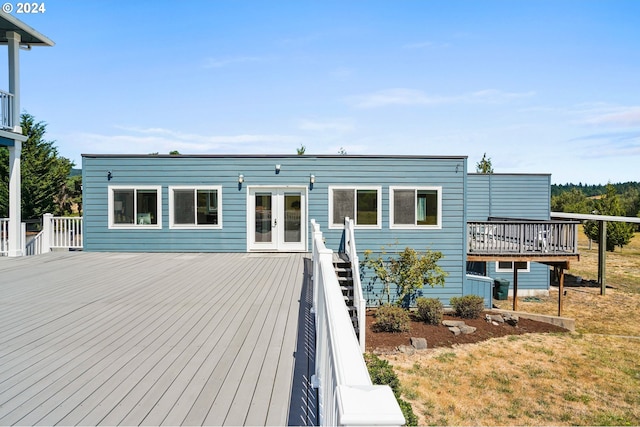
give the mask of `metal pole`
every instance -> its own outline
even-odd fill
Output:
[[[606,238],[606,221],[600,220],[599,223],[599,236],[598,259],[598,281],[601,287],[601,295],[605,295],[606,283],[606,245],[607,247]]]

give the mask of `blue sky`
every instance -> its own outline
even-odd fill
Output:
[[[337,154],[342,146],[349,154],[468,155],[470,171],[486,151],[497,173],[551,173],[553,183],[599,183],[640,180],[640,2],[636,1],[231,1],[86,1],[46,0],[46,13],[16,16],[53,40],[57,46],[21,52],[22,108],[48,124],[47,139],[55,140],[60,153],[81,165],[80,153],[167,153],[173,149],[185,154],[211,153],[216,154],[293,154],[304,144],[308,154]]]

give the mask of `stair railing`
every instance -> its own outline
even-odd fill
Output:
[[[361,351],[364,353],[366,348],[366,302],[362,288],[360,270],[360,263],[357,253],[354,228],[354,221],[346,216],[344,230],[344,250],[351,264],[354,290],[354,304],[356,311],[358,322],[358,334]]]
[[[318,389],[318,403],[319,425],[345,426],[370,425],[401,426],[406,422],[390,387],[386,385],[372,385],[370,377],[354,330],[347,312],[333,264],[333,252],[324,245],[322,234],[316,220],[311,220],[313,240],[312,246],[314,302],[313,309],[315,316],[316,337],[315,350],[315,373],[312,378],[312,386]]]

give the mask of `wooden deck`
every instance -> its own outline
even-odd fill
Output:
[[[18,424],[109,425],[302,425],[315,423],[315,391],[308,386],[313,366],[313,324],[309,314],[311,292],[308,280],[311,269],[308,254],[152,254],[67,252],[20,258],[0,258],[0,425]]]

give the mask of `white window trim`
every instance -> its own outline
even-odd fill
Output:
[[[442,229],[442,186],[389,186],[389,229]],[[411,190],[418,191],[422,190],[437,191],[437,224],[433,225],[420,225],[394,224],[394,205],[395,191],[398,190]]]
[[[496,261],[495,264],[495,272],[498,273],[513,273],[514,269],[513,270],[513,265],[514,261]],[[512,266],[511,268],[507,268],[507,269],[499,267],[499,262],[510,262]],[[527,265],[526,269],[518,269],[518,272],[530,272],[530,262],[526,260],[526,265]],[[518,261],[516,262],[520,262],[522,261]]]
[[[108,229],[129,229],[133,230],[150,229],[162,229],[162,186],[134,185],[114,185],[112,186],[108,186]],[[157,193],[157,224],[150,224],[146,225],[136,224],[115,224],[114,219],[114,190],[134,190],[134,192],[140,190],[155,190]],[[134,204],[137,199],[134,193]]]
[[[355,209],[353,218],[356,229],[382,229],[382,186],[372,186],[346,185],[344,186],[329,186],[328,191],[328,216],[329,220],[328,229],[344,229],[344,224],[340,225],[335,225],[333,219],[333,190],[354,190],[354,207]],[[355,223],[356,219],[357,205],[357,198],[355,194],[356,190],[373,190],[377,191],[377,225],[359,225]]]
[[[184,185],[182,186],[169,186],[168,190],[169,208],[169,229],[222,229],[222,186],[196,185]],[[209,224],[197,225],[199,224],[174,224],[174,206],[173,202],[174,196],[174,190],[216,190],[218,195],[218,224],[213,225]]]

